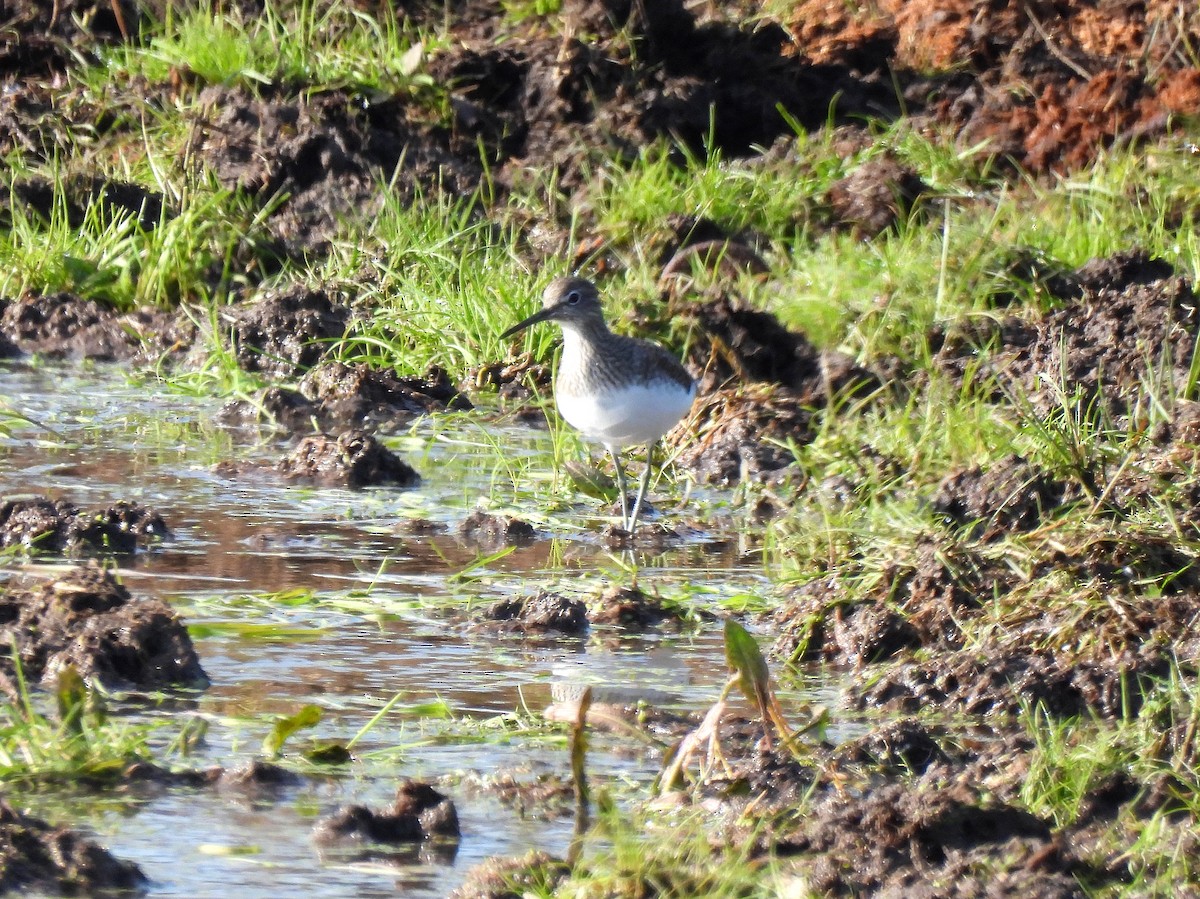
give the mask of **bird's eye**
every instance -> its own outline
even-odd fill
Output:
[[[580,302],[581,296],[580,292],[576,290],[571,290],[566,297],[566,303],[570,305],[576,305]]]

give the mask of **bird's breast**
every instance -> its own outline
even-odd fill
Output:
[[[556,392],[556,402],[561,416],[588,440],[618,449],[655,441],[680,421],[690,408],[695,395],[695,385],[686,387],[670,379],[663,379],[654,382],[621,386],[608,386],[594,390],[579,390],[561,384]]]

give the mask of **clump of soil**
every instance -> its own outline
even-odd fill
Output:
[[[889,156],[880,156],[863,164],[844,178],[834,183],[829,189],[828,200],[834,225],[849,230],[861,238],[872,238],[894,226],[898,221],[910,215],[919,200],[929,189],[916,171]]]
[[[127,360],[147,352],[165,350],[173,345],[191,343],[191,328],[178,317],[151,310],[117,313],[110,306],[69,293],[33,294],[12,301],[0,301],[0,334],[6,342],[20,352],[54,358],[68,358],[101,361]]]
[[[484,619],[497,623],[503,630],[527,634],[541,634],[552,631],[575,635],[585,632],[588,627],[587,608],[581,601],[540,589],[535,595],[501,600],[488,607],[483,613]]]
[[[375,437],[362,431],[349,431],[335,436],[320,434],[303,438],[288,455],[276,465],[276,470],[289,478],[311,481],[323,486],[358,488],[369,486],[388,486],[411,487],[419,483],[420,478],[414,469],[394,454]]]
[[[448,151],[446,138],[436,130],[413,122],[405,96],[366,102],[346,91],[304,92],[298,98],[283,87],[262,88],[257,96],[244,87],[212,86],[202,92],[198,105],[216,112],[212,117],[196,123],[192,140],[199,157],[210,166],[223,186],[241,189],[265,204],[286,195],[286,200],[267,218],[267,228],[291,256],[323,250],[345,220],[368,221],[381,210],[385,198],[381,185],[392,184],[406,199],[421,193],[431,196],[443,191],[452,196],[468,196],[478,186],[482,173],[477,154],[457,156]]]
[[[0,798],[0,893],[34,893],[95,896],[110,891],[128,891],[140,895],[148,885],[147,879],[136,864],[118,859],[101,846],[67,827],[54,827],[43,820],[23,813],[12,806],[7,800]]]
[[[44,219],[50,220],[57,206],[64,205],[67,223],[73,228],[79,228],[85,224],[90,208],[98,208],[105,217],[129,217],[136,221],[139,228],[149,231],[161,222],[166,200],[162,194],[135,183],[96,177],[69,176],[55,183],[43,178],[33,178],[15,183],[12,187],[13,197],[34,211]],[[10,218],[7,198],[0,198],[0,222]]]
[[[363,364],[348,365],[340,362],[327,362],[310,371],[299,384],[300,392],[308,399],[319,405],[319,415],[323,421],[334,421],[347,425],[359,425],[366,421],[388,422],[437,411],[468,411],[474,407],[452,383],[444,369],[433,369],[423,378],[403,378],[390,371],[372,369]]]
[[[589,604],[588,617],[592,624],[616,625],[629,629],[642,629],[656,626],[666,621],[678,621],[680,616],[677,612],[664,606],[660,597],[646,593],[635,586],[623,586],[615,585],[606,589]]]
[[[956,895],[1017,895],[1035,897],[1077,897],[1079,893],[1074,873],[1081,872],[1081,864],[1064,848],[1047,855],[1053,839],[1051,824],[1013,806],[986,802],[978,793],[963,786],[941,789],[892,783],[862,794],[833,791],[804,818],[796,832],[781,840],[781,849],[797,855],[810,889],[832,895],[846,890],[877,895],[915,895],[923,883],[955,883]]]
[[[979,540],[989,540],[1016,531],[1027,531],[1036,528],[1050,515],[1065,505],[1076,502],[1083,498],[1083,492],[1078,485],[1061,481],[1035,468],[1023,457],[1012,455],[984,469],[976,466],[950,474],[939,485],[931,501],[933,510],[958,526],[971,525],[978,531]]]
[[[938,646],[954,649],[960,645],[960,621],[1009,581],[1003,567],[986,561],[969,548],[932,538],[919,541],[911,558],[899,557],[889,563],[867,593],[851,579],[849,588],[841,579],[815,578],[796,589],[772,617],[778,633],[772,652],[794,661],[826,660],[857,667],[894,658],[914,648]]]
[[[0,50],[0,69],[8,79],[14,76],[44,78],[65,71],[75,65],[80,55],[89,56],[95,47],[126,41],[137,35],[143,25],[142,10],[134,0],[60,0],[52,4],[30,3],[12,4],[5,9],[5,29],[14,35],[22,35],[20,40],[7,39]]]
[[[345,335],[351,312],[346,306],[336,303],[324,291],[298,286],[286,292],[270,295],[237,313],[232,329],[233,339],[238,364],[247,371],[259,371],[276,378],[287,379],[313,367],[325,356],[331,343]]]
[[[675,465],[694,473],[701,482],[729,485],[747,478],[771,482],[787,478],[787,469],[795,462],[794,455],[776,443],[791,440],[801,444],[812,437],[814,412],[812,407],[787,389],[764,384],[752,384],[717,390],[699,397],[687,418],[667,435],[665,442],[677,451],[674,457]]]
[[[963,650],[942,655],[935,661],[905,663],[876,677],[853,698],[859,708],[886,708],[911,713],[934,706],[956,709],[971,715],[1016,716],[1023,708],[1039,707],[1056,718],[1094,714],[1106,717],[1121,717],[1140,705],[1139,674],[1157,678],[1166,675],[1171,663],[1165,654],[1149,654],[1144,660],[1132,655],[1111,659],[1094,657],[1071,658],[1065,653],[1014,645],[988,647],[986,656],[979,650]]]
[[[159,513],[133,502],[121,501],[107,508],[84,511],[65,499],[53,500],[45,496],[0,502],[0,546],[7,547],[20,545],[32,550],[51,553],[107,552],[114,553],[131,553],[166,538],[169,534],[165,521]]]
[[[487,513],[481,509],[477,509],[460,522],[458,529],[459,535],[466,540],[485,546],[496,547],[508,545],[523,545],[533,542],[536,538],[535,528],[527,522],[513,516]]]
[[[931,765],[949,763],[950,757],[929,728],[913,719],[900,719],[879,725],[862,737],[839,744],[829,760],[829,764],[836,768],[852,765],[869,771],[894,776],[924,773]]]
[[[1161,385],[1167,393],[1185,395],[1200,320],[1197,299],[1189,283],[1164,262],[1137,250],[1091,261],[1078,269],[1064,284],[1063,306],[1031,321],[1014,316],[989,326],[969,325],[944,335],[934,335],[937,365],[961,381],[973,370],[977,384],[1013,385],[1015,394],[1028,397],[1034,414],[1044,417],[1062,413],[1065,404],[1087,409],[1094,406],[1116,415],[1125,414],[1144,392],[1147,380]],[[989,351],[980,363],[979,348]]]
[[[700,383],[702,393],[735,379],[744,383],[765,382],[782,386],[792,392],[800,403],[816,408],[823,407],[835,398],[843,396],[865,396],[881,386],[878,377],[857,365],[843,353],[817,350],[803,334],[787,330],[772,313],[751,309],[728,297],[722,296],[714,300],[676,310],[677,314],[693,328],[694,338],[689,344],[689,367],[704,373]]]
[[[218,790],[241,793],[249,796],[258,797],[270,796],[278,793],[282,788],[294,786],[304,782],[300,775],[281,766],[258,759],[254,759],[236,768],[222,770],[214,782]]]
[[[463,884],[449,894],[450,899],[510,899],[531,894],[552,892],[555,886],[570,874],[570,865],[540,850],[531,850],[523,856],[512,858],[491,857],[470,869]]]
[[[400,784],[394,804],[386,810],[376,811],[360,805],[347,806],[318,822],[314,830],[314,840],[320,843],[352,842],[390,843],[420,842],[439,838],[457,840],[460,832],[456,809],[452,801],[428,784],[420,781],[410,780]]]
[[[9,588],[0,594],[0,642],[15,644],[26,679],[53,683],[64,668],[74,667],[85,680],[97,682],[109,690],[142,690],[181,686],[205,686],[209,683],[184,625],[170,608],[157,599],[136,600],[108,571],[91,562],[32,589]],[[0,655],[0,672],[12,675],[12,660]]]

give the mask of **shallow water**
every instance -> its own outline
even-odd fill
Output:
[[[217,424],[218,402],[127,381],[120,369],[10,364],[0,368],[0,392],[12,406],[57,432],[22,427],[0,445],[0,495],[43,493],[89,507],[133,499],[161,512],[173,536],[158,548],[120,560],[121,577],[134,596],[158,596],[170,602],[196,630],[197,649],[213,684],[187,712],[209,720],[208,737],[193,763],[233,766],[256,755],[274,715],[314,702],[325,711],[316,736],[348,740],[397,692],[402,700],[355,749],[372,757],[371,776],[353,764],[343,776],[256,799],[210,790],[160,790],[140,796],[28,797],[31,811],[91,829],[117,856],[137,862],[152,881],[149,895],[275,897],[293,889],[304,896],[443,895],[460,881],[466,869],[490,855],[522,853],[533,845],[562,855],[570,838],[571,822],[523,818],[488,795],[448,788],[458,807],[464,838],[448,855],[426,846],[368,863],[319,851],[309,838],[316,819],[347,803],[387,806],[394,795],[396,777],[496,772],[569,774],[566,751],[503,729],[499,716],[546,707],[554,684],[592,684],[601,698],[700,710],[712,702],[726,677],[718,623],[692,632],[623,636],[613,632],[534,642],[496,636],[464,625],[462,612],[544,583],[586,596],[628,576],[596,538],[602,526],[595,501],[584,501],[547,519],[528,496],[515,495],[509,468],[533,461],[522,477],[552,477],[549,433],[474,416],[425,420],[387,442],[422,473],[419,488],[348,491],[289,486],[269,476],[221,477],[212,468],[222,459],[276,461],[285,443],[256,431]],[[640,585],[713,612],[739,594],[767,592],[770,583],[755,554],[737,552],[737,540],[703,532],[656,557],[638,559]],[[454,527],[482,497],[507,498],[519,515],[542,525],[546,538],[457,578],[487,552],[456,539]],[[655,763],[598,739],[588,759],[592,779],[653,777]],[[434,699],[475,724],[466,740],[459,724],[424,719],[412,710]],[[416,516],[445,524],[449,530],[431,537],[406,535],[403,520]],[[817,687],[807,698],[830,702],[834,689]],[[0,577],[44,566],[11,564]],[[720,496],[700,496],[711,508]]]

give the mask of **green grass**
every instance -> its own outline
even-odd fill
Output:
[[[305,0],[295,3],[265,2],[262,14],[243,18],[223,3],[173,4],[168,4],[165,18],[143,35],[141,43],[109,50],[104,57],[107,73],[140,76],[155,82],[166,81],[174,73],[187,72],[206,84],[239,84],[255,87],[283,82],[315,89],[348,88],[359,91],[387,93],[428,91],[433,83],[420,72],[425,56],[434,46],[429,37],[416,32],[384,6],[380,15],[373,15],[346,4],[327,4]]]

